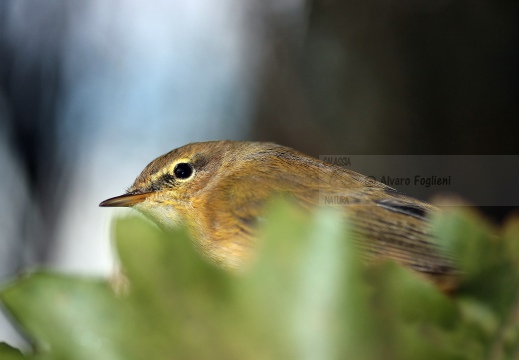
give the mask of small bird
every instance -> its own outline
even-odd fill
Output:
[[[392,259],[426,276],[443,290],[448,291],[455,286],[457,275],[452,259],[441,252],[431,231],[427,216],[440,210],[434,206],[401,193],[382,183],[350,170],[324,162],[287,147],[265,142],[209,141],[185,145],[159,157],[148,164],[125,194],[103,201],[101,207],[133,207],[164,228],[174,228],[180,223],[186,223],[200,250],[213,261],[224,267],[234,269],[242,267],[251,256],[256,240],[257,221],[263,216],[263,207],[267,200],[277,193],[288,194],[304,207],[309,209],[322,205],[327,196],[340,199],[344,215],[353,225],[355,239],[365,251],[369,260],[384,258]]]

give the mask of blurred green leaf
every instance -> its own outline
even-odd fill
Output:
[[[492,228],[476,216],[467,211],[447,211],[435,218],[437,233],[443,245],[457,257],[459,266],[463,274],[463,281],[460,292],[469,296],[474,297],[486,303],[496,310],[503,318],[507,317],[512,306],[517,303],[519,291],[519,266],[517,260],[519,256],[516,252],[519,248],[517,235],[500,236],[499,231]]]
[[[456,256],[462,276],[462,282],[458,291],[458,304],[463,315],[462,326],[485,347],[484,353],[487,358],[514,358],[519,355],[517,343],[517,329],[519,322],[519,224],[518,218],[510,219],[502,230],[495,229],[473,213],[466,210],[448,209],[434,219],[436,232],[442,245]]]
[[[106,281],[102,280],[82,278],[42,272],[37,272],[16,282],[1,292],[1,299],[14,317],[29,335],[33,343],[35,352],[39,354],[53,353],[56,358],[92,359],[102,354],[104,359],[122,359],[126,358],[125,346],[133,341],[128,336],[133,336],[131,325],[124,323],[127,315],[124,306],[118,303]]]
[[[433,220],[434,228],[443,246],[458,260],[462,276],[461,287],[457,293],[446,296],[420,275],[393,262],[380,262],[366,266],[350,235],[350,227],[334,209],[323,209],[314,214],[278,201],[270,204],[270,215],[261,230],[257,255],[245,270],[232,273],[209,264],[200,256],[183,228],[168,234],[139,218],[118,219],[116,223],[116,249],[130,285],[125,291],[115,292],[106,280],[63,275],[40,271],[9,284],[0,293],[0,300],[31,341],[32,351],[23,354],[5,345],[0,345],[0,359],[277,359],[504,359],[518,358],[519,350],[519,291],[519,221],[513,219],[500,231],[484,224],[476,215],[461,211],[447,212]]]
[[[0,359],[5,360],[19,360],[24,359],[24,357],[20,350],[17,349],[12,347],[5,343],[0,343]]]
[[[262,250],[256,264],[243,278],[237,289],[241,306],[248,311],[248,315],[259,329],[258,339],[272,349],[278,349],[266,358],[331,359],[343,358],[347,348],[356,354],[357,358],[362,358],[363,354],[379,351],[373,344],[365,344],[366,334],[371,326],[369,317],[365,315],[366,289],[359,279],[360,267],[353,243],[346,240],[346,227],[339,213],[329,209],[312,217],[298,208],[288,208],[282,203],[276,203],[271,206],[270,216],[262,234]],[[355,333],[348,330],[356,326]]]
[[[141,328],[138,337],[139,341],[131,346],[145,348],[148,354],[154,354],[151,358],[157,359],[186,358],[206,359],[223,358],[238,358],[231,336],[227,333],[230,299],[230,279],[234,276],[205,262],[194,249],[185,231],[180,230],[170,234],[163,232],[140,219],[122,219],[117,222],[116,233],[116,243],[122,266],[130,281],[130,292],[126,300],[135,309],[139,309],[139,321]]]

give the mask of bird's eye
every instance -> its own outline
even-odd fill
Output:
[[[175,166],[174,170],[174,174],[176,178],[181,179],[185,179],[189,178],[192,174],[193,173],[193,169],[191,165],[187,163],[179,163]]]

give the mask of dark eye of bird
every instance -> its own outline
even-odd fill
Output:
[[[181,179],[185,179],[189,178],[192,174],[193,173],[193,169],[191,165],[187,163],[180,163],[175,166],[174,170],[174,174],[176,178]]]

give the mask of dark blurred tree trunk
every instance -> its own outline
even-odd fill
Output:
[[[63,119],[61,115],[64,84],[62,60],[63,56],[64,38],[67,33],[68,5],[62,1],[53,1],[38,5],[34,3],[24,5],[16,1],[2,1],[0,5],[0,92],[3,104],[3,110],[1,114],[2,130],[7,132],[8,145],[14,161],[20,168],[25,180],[17,185],[26,186],[29,197],[24,204],[16,204],[23,207],[23,215],[16,220],[19,233],[14,235],[13,264],[18,269],[31,264],[44,262],[48,258],[63,202],[67,194],[69,174],[69,160],[75,152],[73,141],[67,142],[67,147],[62,146],[65,142],[60,136]],[[4,211],[9,211],[10,204],[2,204]],[[18,270],[14,268],[6,271],[11,272]]]
[[[284,17],[265,5],[264,14],[268,48],[254,134],[259,139],[277,141],[314,155],[323,154],[512,154],[518,152],[519,116],[519,75],[518,20],[519,1],[408,1],[349,1],[315,0],[310,2],[307,17],[298,31],[286,24]],[[491,170],[481,168],[481,174],[492,178]]]

